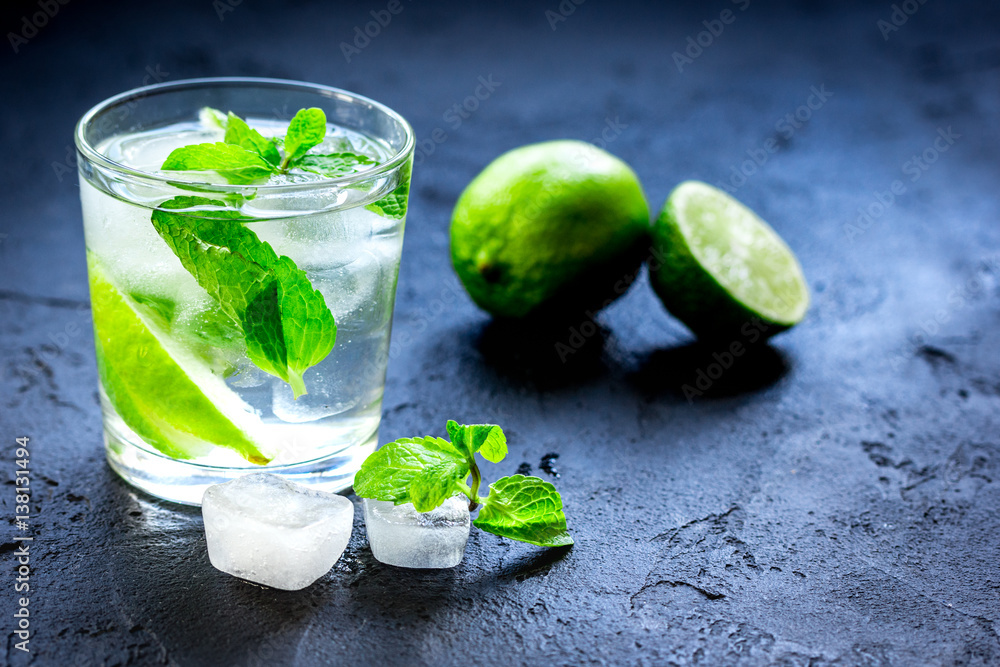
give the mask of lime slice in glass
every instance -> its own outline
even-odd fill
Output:
[[[669,311],[688,326],[699,338],[712,339],[748,335],[751,327],[768,337],[795,325],[803,319],[810,301],[806,279],[793,252],[771,227],[748,208],[723,191],[698,181],[687,181],[677,186],[670,195],[656,221],[652,232],[654,253],[650,262],[652,286]]]
[[[215,445],[230,448],[252,463],[266,464],[270,459],[248,433],[263,431],[263,424],[250,408],[204,361],[155,331],[156,325],[140,316],[134,304],[113,285],[95,256],[88,251],[88,263],[99,375],[107,396],[124,422],[146,442],[165,454],[175,458],[188,459],[207,454]]]

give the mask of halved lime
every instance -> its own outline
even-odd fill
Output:
[[[270,459],[249,434],[257,426],[259,431],[263,425],[247,406],[204,361],[155,331],[156,325],[140,316],[134,303],[114,286],[96,257],[88,251],[88,263],[99,375],[106,394],[123,421],[146,442],[171,457],[188,459],[203,455],[216,445],[233,449],[252,463],[266,464]]]
[[[669,311],[688,326],[700,339],[750,335],[750,327],[759,332],[753,339],[771,336],[796,324],[803,319],[810,301],[808,287],[801,268],[793,252],[771,227],[747,207],[723,191],[698,181],[686,181],[677,186],[670,195],[654,225],[652,236],[655,253],[650,262],[652,285]]]

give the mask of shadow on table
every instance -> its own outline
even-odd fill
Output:
[[[404,626],[408,630],[401,639],[403,643],[411,643],[407,650],[421,651],[420,637],[436,626],[436,620],[440,614],[454,614],[454,608],[480,596],[482,592],[525,581],[545,574],[570,552],[569,548],[537,549],[494,568],[492,557],[485,563],[477,563],[467,550],[464,562],[456,568],[440,569],[402,569],[378,563],[374,558],[367,559],[363,574],[349,587],[352,614],[365,619],[373,626]]]
[[[121,603],[129,606],[139,618],[148,617],[152,609],[165,608],[195,612],[202,622],[211,622],[213,629],[221,632],[235,632],[242,623],[254,622],[262,628],[275,628],[282,622],[308,617],[313,610],[306,596],[257,585],[218,571],[210,564],[200,508],[163,501],[130,486],[107,468],[106,473],[109,493],[106,514],[114,519],[114,548],[108,555],[120,593]],[[168,614],[165,625],[157,630],[166,634],[179,620]],[[244,610],[244,616],[236,618],[225,612],[234,601],[237,607]]]
[[[724,398],[756,392],[773,385],[788,373],[792,363],[780,350],[766,343],[742,348],[739,355],[733,355],[726,347],[709,343],[693,342],[688,344],[656,350],[648,355],[634,372],[628,374],[629,382],[645,395],[651,397],[668,395],[680,397],[690,402],[703,399]]]
[[[361,557],[364,568],[347,589],[349,596],[351,613],[360,618],[368,619],[372,625],[388,624],[392,625],[403,624],[407,627],[404,642],[416,641],[426,627],[433,627],[435,616],[448,608],[455,598],[462,596],[463,582],[455,568],[441,569],[402,569],[380,563],[368,552]]]
[[[522,556],[508,563],[494,571],[489,571],[479,579],[512,580],[522,582],[537,576],[546,574],[553,566],[571,553],[572,547],[540,548]]]
[[[500,377],[521,384],[531,384],[540,389],[552,389],[586,383],[613,375],[624,375],[627,382],[646,397],[674,396],[689,400],[731,397],[755,392],[773,385],[789,372],[792,363],[780,350],[767,343],[738,346],[739,355],[732,354],[730,345],[714,342],[693,342],[656,350],[644,355],[625,357],[609,349],[610,330],[590,320],[572,325],[549,322],[518,322],[493,320],[486,323],[472,338],[486,365]]]
[[[501,377],[516,382],[529,382],[541,388],[556,388],[585,382],[608,374],[609,367],[604,348],[610,332],[599,324],[588,320],[583,323],[570,324],[536,319],[529,321],[492,320],[486,323],[474,337],[474,344],[481,354],[485,363]]]

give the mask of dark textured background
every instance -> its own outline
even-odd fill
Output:
[[[7,38],[2,46],[0,300],[4,517],[12,516],[13,437],[33,438],[32,655],[12,651],[12,545],[0,546],[4,575],[2,638],[9,663],[46,665],[587,664],[983,665],[1000,663],[1000,266],[1000,84],[1000,13],[995,3],[929,1],[885,40],[876,23],[891,16],[890,2],[751,3],[746,12],[723,0],[683,7],[587,0],[553,30],[544,13],[560,3],[475,3],[462,9],[404,0],[404,10],[349,64],[338,46],[385,4],[240,1],[220,18],[212,1],[101,3],[72,0],[15,55]],[[152,501],[119,481],[103,462],[78,193],[68,154],[74,120],[104,97],[146,83],[207,75],[251,75],[295,78],[340,86],[382,100],[409,118],[422,141],[440,126],[448,137],[415,169],[381,439],[443,430],[445,419],[500,422],[510,435],[512,455],[492,473],[509,474],[554,452],[575,548],[550,552],[474,532],[463,564],[443,572],[404,572],[373,561],[360,525],[346,554],[327,577],[302,593],[268,591],[216,572],[208,563],[199,513]],[[807,320],[754,357],[741,357],[703,397],[688,403],[681,392],[712,360],[654,298],[645,279],[599,318],[603,329],[563,365],[550,339],[499,329],[463,295],[448,265],[447,228],[451,208],[462,187],[498,153],[527,142],[564,137],[593,140],[614,123],[607,149],[633,164],[655,209],[683,178],[720,182],[771,137],[780,147],[736,192],[777,228],[801,258],[815,298]],[[681,74],[670,56],[728,7],[737,18]],[[775,124],[806,102],[813,85],[834,93],[790,139]],[[862,234],[844,228],[898,178],[907,188]],[[480,75],[502,84],[456,129],[443,114],[475,91]],[[960,138],[913,182],[905,164],[949,128]],[[35,2],[5,3],[3,33],[18,29]]]

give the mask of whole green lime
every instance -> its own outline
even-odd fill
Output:
[[[699,181],[685,181],[673,190],[653,226],[650,265],[651,284],[668,310],[690,328],[701,339],[729,338],[733,340],[766,338],[794,326],[804,318],[810,301],[808,286],[796,256],[776,232],[750,209],[725,192]]]
[[[541,313],[548,315],[604,306],[627,291],[642,260],[642,247],[649,230],[649,210],[638,179],[627,164],[603,150],[581,141],[561,140],[525,146],[503,154],[486,167],[463,191],[454,209],[451,226],[451,258],[457,274],[475,303],[499,318],[520,318]]]

